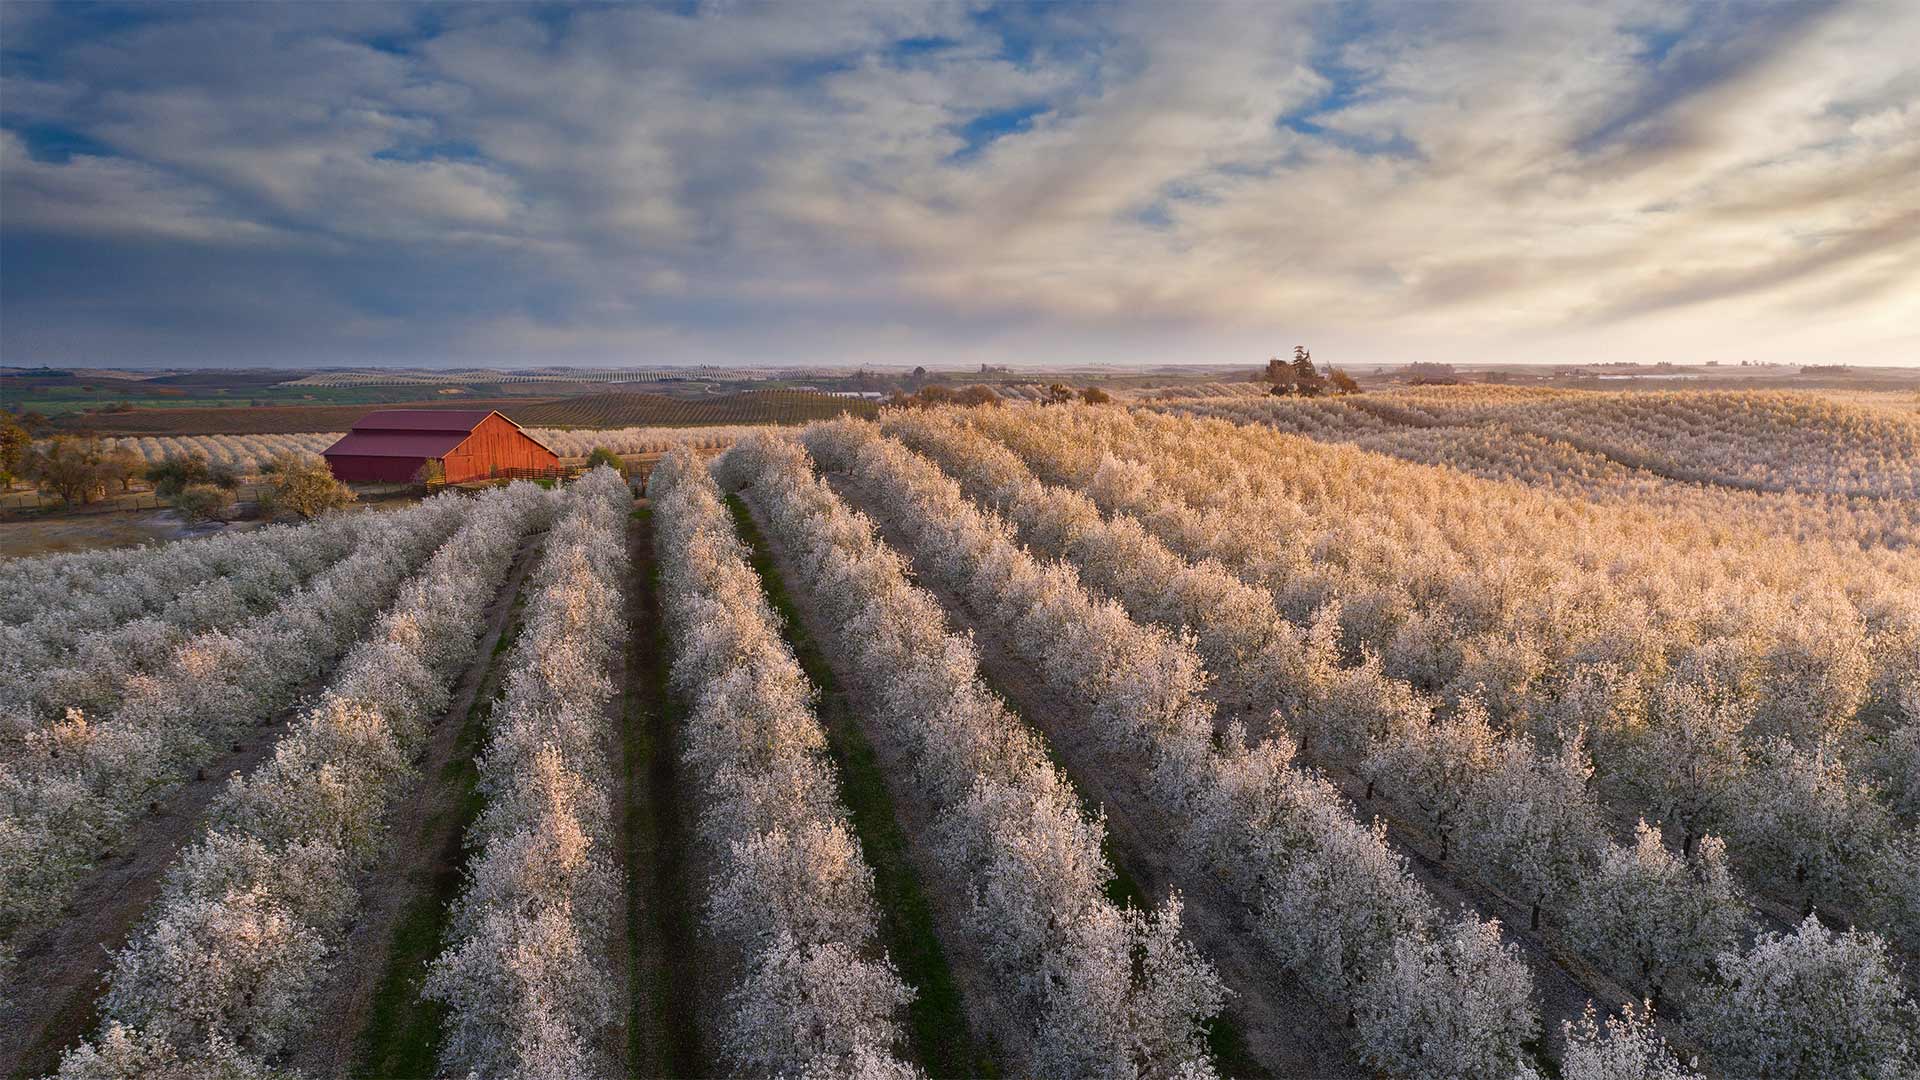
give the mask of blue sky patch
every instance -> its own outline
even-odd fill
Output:
[[[111,147],[74,128],[50,123],[14,125],[9,123],[3,126],[21,140],[30,156],[36,160],[66,165],[74,155],[99,156],[113,156]]]
[[[486,160],[478,146],[470,142],[455,140],[411,143],[392,147],[375,152],[372,157],[378,160],[402,162],[451,161],[466,163],[481,163]]]
[[[949,157],[949,161],[964,161],[974,159],[988,146],[999,139],[1030,130],[1035,119],[1049,110],[1046,104],[1032,104],[984,113],[958,126],[954,130],[967,144]]]

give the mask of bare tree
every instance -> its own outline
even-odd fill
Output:
[[[108,477],[106,459],[108,451],[106,444],[97,438],[64,435],[55,437],[43,446],[30,449],[25,460],[25,474],[44,490],[53,494],[66,505],[91,503],[104,496]]]
[[[353,491],[334,477],[325,464],[293,455],[282,455],[271,464],[272,479],[267,491],[261,496],[262,511],[269,513],[287,512],[309,519],[352,502],[356,496]]]
[[[105,479],[118,483],[122,492],[130,491],[132,480],[145,476],[146,467],[144,461],[138,453],[126,446],[116,446],[105,455],[103,462],[103,474]]]
[[[222,519],[232,510],[235,502],[234,492],[213,484],[201,483],[189,485],[173,498],[172,504],[185,520],[194,523]]]
[[[31,435],[9,414],[0,414],[0,490],[11,486],[17,476],[24,475],[25,463],[31,444]]]

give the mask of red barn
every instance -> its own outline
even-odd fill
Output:
[[[497,411],[479,410],[394,409],[371,412],[322,454],[336,478],[345,482],[405,482],[413,479],[428,461],[441,462],[446,482],[455,483],[507,474],[559,470],[558,455]]]

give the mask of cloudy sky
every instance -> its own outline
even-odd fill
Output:
[[[1920,363],[1920,3],[1399,2],[741,3],[579,7],[216,4],[42,7],[6,0],[0,22],[0,363],[141,364],[848,362],[1251,362],[1303,342],[1334,362],[1675,360]]]

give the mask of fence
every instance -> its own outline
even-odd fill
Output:
[[[519,480],[568,480],[585,472],[584,464],[563,464],[556,467],[537,469],[509,468],[493,470],[485,479],[463,481],[457,484],[451,484],[443,478],[427,479],[422,485],[429,494],[453,487],[489,486]]]
[[[172,500],[157,495],[150,489],[125,492],[111,492],[93,502],[66,504],[56,496],[36,489],[0,492],[0,515],[13,516],[52,511],[62,514],[97,514],[172,509]],[[255,502],[266,485],[243,485],[233,491],[237,502]]]
[[[94,514],[172,509],[172,501],[148,489],[123,492],[113,491],[93,502],[65,504],[57,496],[32,488],[0,491],[0,516],[21,516],[50,511],[66,514]],[[472,480],[451,486],[444,480],[429,480],[423,484],[353,485],[356,492],[364,496],[388,496],[404,491],[419,491],[423,486],[427,494],[436,493],[450,486],[461,487],[487,486],[517,480],[569,480],[585,472],[584,457],[552,468],[540,469],[497,469],[484,480]],[[233,491],[238,503],[258,502],[259,494],[269,487],[264,484],[244,484]]]

